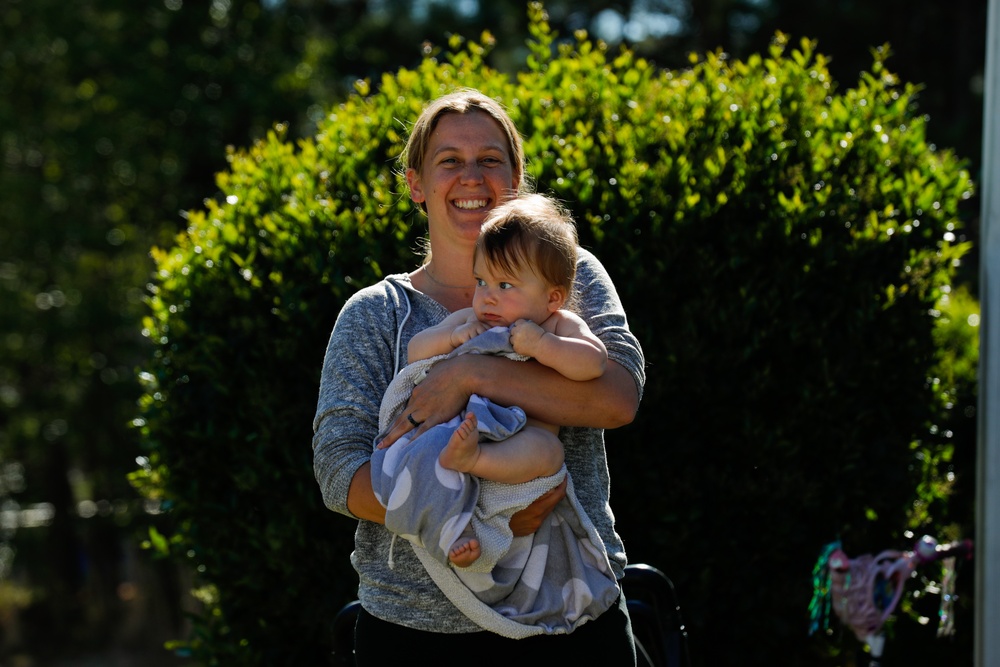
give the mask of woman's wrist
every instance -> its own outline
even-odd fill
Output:
[[[482,376],[480,372],[482,366],[479,362],[486,358],[484,355],[470,354],[465,354],[453,358],[456,363],[454,380],[463,393],[468,397],[474,394],[483,394]]]

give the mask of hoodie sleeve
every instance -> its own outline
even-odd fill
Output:
[[[592,331],[605,344],[610,359],[625,368],[631,373],[636,384],[638,394],[641,400],[645,381],[644,357],[640,344],[629,328],[625,311],[615,287],[605,268],[593,254],[580,248],[576,279],[574,285],[575,310],[585,320]]]
[[[328,343],[322,368],[317,408],[313,424],[313,450],[314,472],[326,506],[334,511],[353,517],[347,508],[348,491],[354,476],[361,466],[370,459],[378,429],[379,404],[392,376],[395,365],[396,309],[394,289],[385,282],[357,292],[349,299],[339,314]]]

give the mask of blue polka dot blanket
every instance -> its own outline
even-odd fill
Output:
[[[387,508],[386,526],[394,535],[405,538],[439,588],[466,615],[483,628],[511,638],[567,633],[604,612],[616,601],[620,591],[600,536],[578,501],[565,465],[557,474],[516,485],[498,483],[441,467],[438,455],[464,419],[459,415],[411,440],[405,436],[386,449],[374,449],[371,465],[373,488],[380,503]],[[382,401],[379,428],[383,434],[403,410],[412,390],[434,362],[459,354],[497,354],[524,361],[510,347],[508,329],[495,326],[450,353],[408,365],[393,379]],[[502,440],[524,428],[526,417],[521,408],[501,406],[473,394],[463,415],[472,410],[477,418],[481,442]],[[514,538],[508,525],[512,515],[561,482],[567,478],[567,494],[534,535]],[[479,541],[481,554],[469,567],[454,567],[447,557],[452,545],[471,529]]]

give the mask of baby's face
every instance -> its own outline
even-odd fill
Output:
[[[552,312],[558,309],[558,304],[554,306],[553,292],[558,291],[548,285],[528,267],[523,266],[513,272],[505,271],[486,262],[481,255],[476,258],[474,273],[477,284],[473,300],[474,312],[479,320],[491,326],[509,326],[520,319],[526,319],[538,323],[545,321]]]

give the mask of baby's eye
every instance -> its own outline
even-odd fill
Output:
[[[484,280],[480,278],[476,278],[475,280],[478,287],[485,287],[486,285],[485,281]]]
[[[513,288],[513,286],[510,282],[503,281],[499,283],[499,285],[500,289],[504,290]]]

